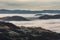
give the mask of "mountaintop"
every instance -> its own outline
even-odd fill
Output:
[[[30,21],[30,20],[21,16],[10,16],[12,17],[8,16],[6,17],[4,17],[0,18],[0,20],[9,21]]]
[[[58,15],[43,15],[38,18],[40,19],[60,19],[60,14],[56,14]]]
[[[23,26],[19,27],[11,23],[4,22],[0,22],[0,40],[60,40],[60,33],[53,32],[49,30],[39,27],[25,27]]]

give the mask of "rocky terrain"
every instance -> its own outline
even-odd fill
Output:
[[[9,21],[28,21],[30,20],[21,16],[10,16],[12,17],[8,16],[6,17],[4,17],[0,18],[0,20]]]
[[[53,32],[49,30],[39,27],[25,27],[23,26],[19,27],[11,23],[4,22],[0,22],[0,40],[60,40],[60,33]]]

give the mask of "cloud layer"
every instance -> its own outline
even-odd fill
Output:
[[[44,9],[42,10],[47,9],[60,9],[60,0],[0,0],[0,9],[22,9],[35,10],[39,10]]]

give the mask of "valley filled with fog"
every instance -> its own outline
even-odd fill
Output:
[[[60,19],[39,19],[40,16],[42,16],[42,14],[38,15],[40,14],[36,15],[38,14],[0,14],[0,18],[6,17],[17,16],[21,16],[30,20],[31,21],[6,21],[6,20],[4,21],[8,22],[12,23],[18,26],[19,26],[32,27],[40,27],[51,30],[55,32],[56,32],[60,33]],[[55,14],[48,14],[51,15],[57,15]],[[5,20],[1,20],[0,21],[3,21]]]

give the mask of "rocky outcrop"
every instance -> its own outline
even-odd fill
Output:
[[[45,28],[37,27],[26,27],[22,26],[20,27],[16,26],[13,24],[12,23],[0,22],[0,40],[60,40],[60,34],[55,32],[53,32],[49,30],[43,29]]]

